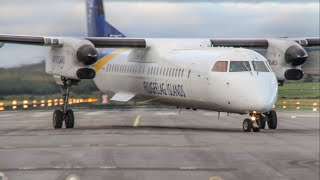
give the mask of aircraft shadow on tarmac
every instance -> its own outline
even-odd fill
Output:
[[[73,132],[74,135],[74,133],[83,131],[88,130],[92,131],[97,130],[101,131],[102,130],[113,130],[122,131],[120,130],[126,131],[124,130],[137,131],[137,134],[138,133],[143,130],[162,132],[166,131],[173,132],[181,132],[186,131],[190,132],[213,133],[211,132],[220,133],[239,133],[244,134],[243,130],[241,128],[237,128],[209,127],[201,127],[173,126],[152,126],[154,125],[146,126],[140,126],[136,127],[127,125],[111,125],[109,126],[80,126],[76,127],[73,129],[57,129],[59,130],[45,128],[25,129],[16,129],[4,130],[0,130],[0,134],[4,134],[9,133],[15,131],[26,131],[35,132],[46,131],[50,132],[54,131],[55,133],[54,134]],[[291,129],[283,128],[285,129],[269,130],[270,129],[261,130],[261,133],[277,133],[275,134],[283,133],[306,134],[318,134],[320,133],[318,129]]]
[[[219,132],[224,133],[222,132],[237,133],[243,133],[243,130],[240,128],[225,128],[221,127],[217,128],[213,127],[197,127],[177,126],[140,126],[136,127],[125,125],[114,125],[110,126],[79,126],[72,130],[104,130],[102,129],[109,130],[137,130],[135,131],[143,130],[147,130],[168,131],[182,131],[203,132],[209,132],[207,133],[214,132]],[[319,133],[319,130],[315,129],[280,129],[274,130],[264,129],[266,130],[261,130],[261,132],[266,133],[297,133],[302,134]]]

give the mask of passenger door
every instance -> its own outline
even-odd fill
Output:
[[[208,99],[208,82],[209,84],[208,77],[208,72],[207,67],[208,69],[207,63],[201,63],[193,62],[189,68],[188,75],[190,86],[191,94],[191,98],[194,100],[200,101],[204,101]]]

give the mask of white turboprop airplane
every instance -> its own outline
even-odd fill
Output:
[[[308,56],[305,49],[319,46],[319,38],[304,38],[290,39],[286,38],[264,39],[140,39],[124,38],[123,34],[105,21],[102,0],[87,0],[88,26],[89,37],[82,38],[4,35],[0,35],[0,42],[32,45],[47,46],[51,47],[46,60],[46,72],[54,76],[57,83],[61,86],[64,102],[61,110],[56,110],[53,115],[53,128],[62,128],[64,120],[66,128],[74,128],[74,118],[73,111],[67,108],[67,104],[69,96],[70,87],[83,79],[93,79],[99,89],[104,93],[113,93],[111,100],[124,102],[133,101],[139,102],[152,101],[186,108],[201,109],[223,112],[245,114],[249,114],[250,118],[245,119],[243,123],[243,130],[247,132],[252,131],[257,132],[267,124],[270,129],[277,129],[277,114],[272,108],[277,99],[278,83],[282,84],[286,80],[298,80],[302,78],[303,74],[301,67],[306,61]]]

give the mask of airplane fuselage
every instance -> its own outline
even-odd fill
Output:
[[[211,48],[199,47],[197,48],[188,46],[188,41],[181,43],[174,43],[170,46],[162,46],[162,42],[154,41],[153,48],[141,49],[100,49],[100,59],[94,66],[96,70],[97,74],[94,80],[98,88],[104,93],[119,93],[123,96],[131,95],[134,96],[133,100],[137,102],[156,102],[168,104],[176,106],[210,110],[222,112],[241,113],[249,113],[254,111],[263,113],[272,109],[277,97],[277,80],[266,59],[259,54],[250,50],[239,48]],[[268,69],[268,72],[259,72],[254,70],[253,61],[260,61],[264,63]],[[240,64],[249,63],[244,67],[250,69],[244,69],[230,73],[231,62]],[[213,70],[218,61],[226,66],[222,71]]]

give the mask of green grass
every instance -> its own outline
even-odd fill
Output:
[[[320,97],[320,83],[318,82],[313,82],[311,83],[286,83],[284,86],[280,87],[279,88],[279,92],[278,96],[279,98],[298,99],[319,99]]]

